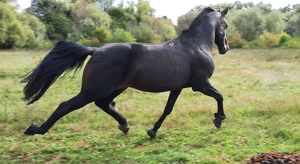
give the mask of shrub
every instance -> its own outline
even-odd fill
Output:
[[[279,40],[280,45],[281,45],[290,40],[291,38],[292,37],[288,34],[284,32],[285,33],[281,33],[279,36],[280,39]]]
[[[103,43],[107,42],[108,34],[109,36],[109,31],[105,28],[96,28],[96,29],[92,31],[92,35],[97,38],[99,42]]]
[[[86,46],[91,46],[93,41],[85,38],[83,38],[79,40],[78,43],[79,44]]]
[[[94,37],[91,43],[91,46],[96,47],[100,47],[100,42],[98,38]]]
[[[113,36],[113,42],[135,42],[136,40],[129,32],[124,30],[125,29],[118,28],[114,31]]]
[[[265,31],[264,32],[258,39],[258,44],[263,48],[270,48],[277,47],[279,45],[279,41],[280,39],[278,35],[273,35],[275,34]]]
[[[300,38],[293,38],[283,43],[282,46],[284,47],[296,49],[300,49]]]
[[[230,39],[228,41],[230,48],[244,48],[246,45],[246,43],[244,39],[242,39],[240,34],[239,34],[235,36],[234,36]]]

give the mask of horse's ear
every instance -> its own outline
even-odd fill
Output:
[[[224,17],[227,13],[229,9],[228,7],[222,11],[221,12]]]

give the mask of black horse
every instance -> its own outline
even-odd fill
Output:
[[[154,138],[166,116],[170,114],[177,99],[183,88],[191,87],[193,91],[198,91],[217,100],[218,110],[215,114],[214,124],[219,129],[222,122],[226,117],[223,110],[223,96],[210,83],[208,79],[211,77],[214,71],[214,63],[212,54],[213,44],[216,43],[220,54],[225,54],[229,49],[226,37],[226,33],[227,23],[225,19],[228,9],[220,11],[207,7],[197,16],[188,29],[184,30],[180,36],[172,40],[163,43],[157,44],[125,43],[108,44],[100,48],[92,48],[79,45],[73,42],[60,41],[55,45],[40,63],[26,78],[28,82],[24,89],[25,99],[30,104],[38,100],[55,81],[60,76],[64,73],[67,73],[74,69],[76,70],[82,66],[88,55],[92,55],[84,69],[81,90],[76,96],[65,102],[62,102],[49,118],[40,127],[33,123],[24,133],[28,135],[41,134],[45,134],[54,124],[59,119],[69,113],[84,106],[89,103],[93,102],[100,108],[115,119],[119,124],[119,129],[126,134],[129,130],[129,126],[124,116],[114,109],[113,100],[116,97],[129,87],[148,92],[161,92],[170,91],[169,98],[162,115],[154,125],[154,127],[147,132],[150,137]]]

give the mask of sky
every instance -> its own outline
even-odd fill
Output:
[[[177,24],[177,18],[180,16],[185,14],[190,10],[196,6],[201,5],[207,6],[222,3],[232,3],[238,0],[200,0],[175,0],[163,0],[149,0],[151,6],[156,10],[155,15],[156,17],[166,16],[172,20],[174,24]],[[255,4],[262,2],[265,4],[271,4],[274,9],[278,9],[286,6],[289,4],[293,5],[294,4],[299,4],[300,2],[299,0],[239,0],[240,2],[245,3],[252,2]],[[24,9],[30,6],[30,1],[32,0],[18,0],[18,3],[21,7],[21,9]],[[126,0],[123,1],[126,2]],[[133,0],[136,1],[138,0]]]

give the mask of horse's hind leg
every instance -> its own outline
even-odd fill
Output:
[[[84,106],[89,103],[93,101],[93,99],[91,99],[91,96],[85,96],[84,94],[80,93],[78,95],[68,101],[61,103],[58,107],[46,121],[40,127],[33,123],[24,133],[28,135],[41,134],[45,134],[54,124],[56,122],[62,117],[71,112]]]
[[[117,96],[123,92],[126,88],[122,89],[119,89],[113,92],[111,95],[104,99],[100,99],[96,101],[95,100],[95,104],[105,112],[111,116],[117,121],[118,121],[119,125],[119,129],[125,133],[126,134],[127,134],[129,130],[129,126],[127,122],[125,117],[117,111],[115,110],[112,100]]]
[[[154,125],[153,129],[148,130],[147,133],[151,138],[155,138],[157,130],[161,127],[161,125],[167,116],[171,113],[175,103],[178,97],[182,90],[181,89],[179,90],[171,91],[169,95],[169,97],[163,113],[161,117],[159,119]]]

